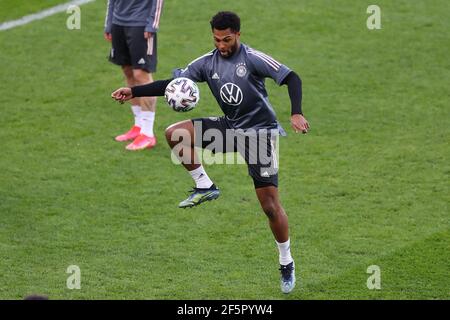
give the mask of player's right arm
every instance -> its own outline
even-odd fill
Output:
[[[205,81],[205,72],[204,68],[206,59],[213,54],[210,52],[194,60],[184,69],[175,69],[173,73],[173,78],[165,80],[160,80],[147,84],[130,88],[131,87],[125,87],[115,90],[111,95],[112,98],[122,103],[135,97],[164,96],[167,85],[175,78],[182,77],[186,77],[195,82],[201,82]]]
[[[167,85],[175,78],[182,77],[186,77],[195,82],[201,82],[205,81],[205,69],[206,59],[212,55],[212,51],[194,60],[184,69],[175,69],[173,73],[173,78],[165,80],[159,80],[145,85],[137,86],[130,88],[125,87],[115,90],[111,95],[113,99],[122,103],[135,97],[162,96],[164,96]]]
[[[117,101],[122,102],[127,101],[135,97],[147,97],[160,96],[164,96],[165,90],[167,86],[173,79],[169,79],[165,80],[158,80],[148,84],[138,86],[130,87],[123,87],[116,90],[110,96]]]

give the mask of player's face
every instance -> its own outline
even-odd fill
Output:
[[[239,47],[240,43],[240,32],[233,32],[229,27],[228,29],[222,30],[213,29],[213,33],[214,43],[216,47],[219,51],[222,57],[227,58],[232,56],[236,52]]]

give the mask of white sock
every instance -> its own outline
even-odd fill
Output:
[[[210,188],[213,184],[213,183],[208,176],[205,171],[202,165],[200,167],[194,170],[190,171],[189,172],[193,179],[194,179],[197,188]]]
[[[140,115],[141,115],[142,110],[140,106],[136,105],[132,105],[131,108],[134,115],[135,122],[135,126],[141,127]]]
[[[281,265],[286,265],[292,262],[293,260],[290,250],[290,240],[289,238],[286,242],[282,243],[280,243],[276,241],[278,247],[279,253],[279,261]]]
[[[153,126],[155,118],[155,112],[149,111],[141,111],[140,117],[141,123],[141,131],[140,133],[145,135],[149,137],[153,137],[154,135],[153,130]]]

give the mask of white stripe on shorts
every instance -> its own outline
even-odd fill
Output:
[[[151,56],[152,54],[153,56],[153,33],[147,40],[147,47],[148,45],[147,51],[147,55]]]

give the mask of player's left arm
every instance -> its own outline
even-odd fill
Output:
[[[294,71],[290,71],[280,84],[289,86],[288,87],[289,96],[291,101],[291,125],[295,132],[301,132],[305,134],[308,132],[309,126],[308,122],[304,116],[302,110],[302,83],[300,77]]]
[[[159,24],[162,12],[162,10],[164,2],[163,0],[153,0],[149,18],[147,20],[147,24],[145,27],[144,37],[147,39],[151,37],[153,34],[157,32],[159,28]]]
[[[291,103],[291,125],[295,132],[307,133],[309,128],[308,122],[303,115],[301,107],[302,97],[302,83],[300,77],[293,71],[270,56],[260,51],[249,48],[248,51],[248,64],[251,71],[254,75],[263,78],[271,78],[279,85],[287,84]]]

